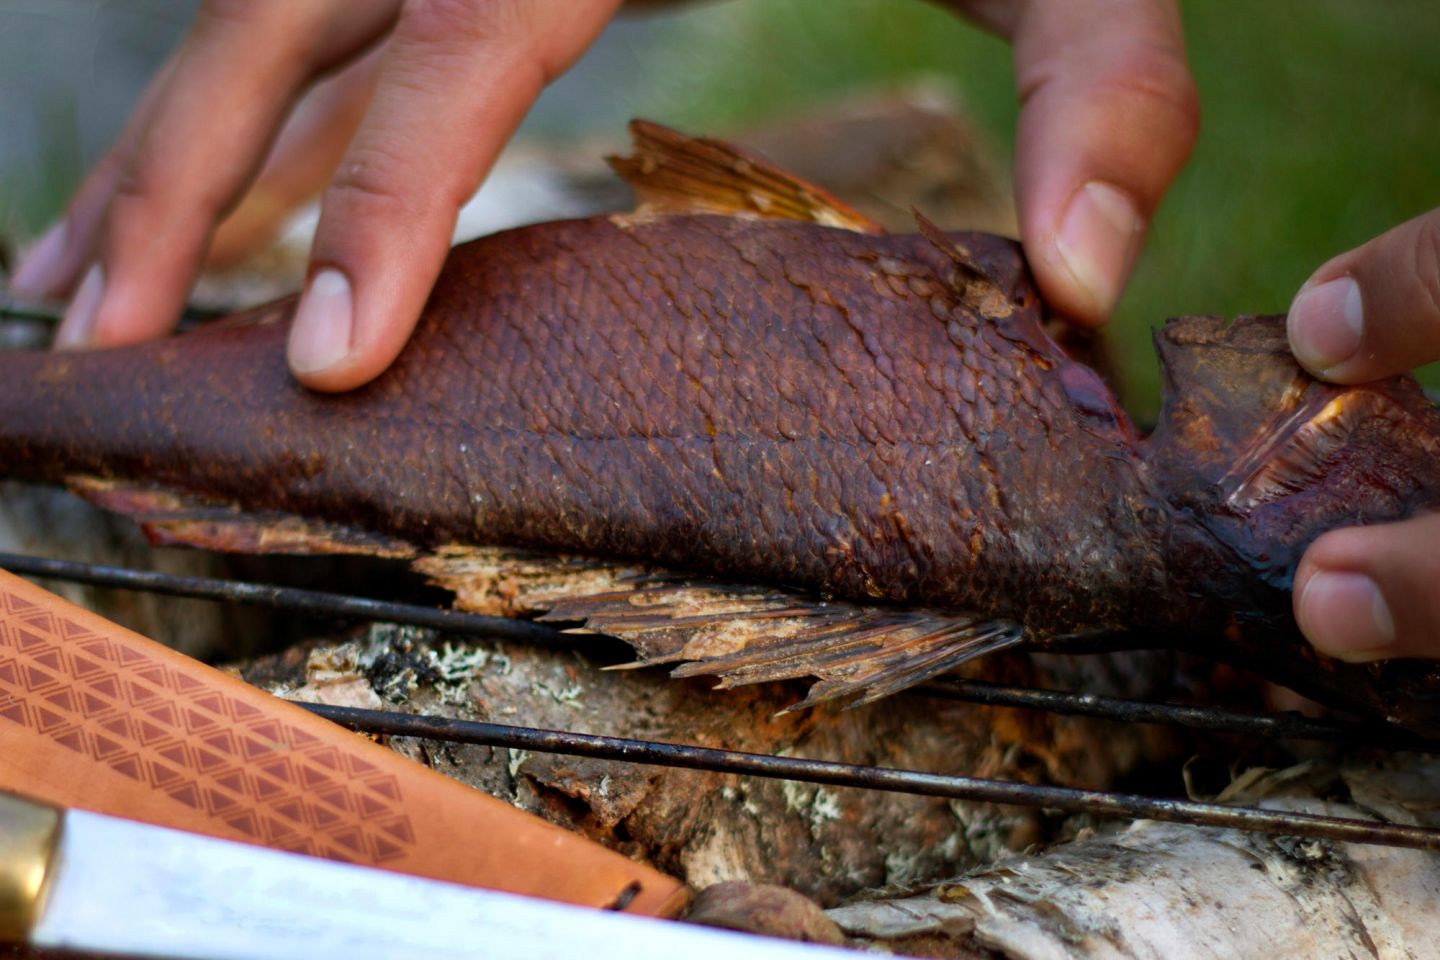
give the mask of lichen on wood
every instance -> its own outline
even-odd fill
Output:
[[[244,677],[283,696],[525,725],[893,767],[1103,786],[1123,770],[1159,756],[1168,741],[1141,727],[1106,733],[1114,752],[1094,752],[1095,723],[908,697],[850,711],[828,708],[778,715],[799,697],[794,685],[768,684],[735,691],[711,691],[705,681],[675,681],[659,671],[605,671],[607,652],[600,637],[577,637],[577,649],[541,649],[447,639],[425,630],[374,625],[341,642],[322,642],[242,666]],[[942,799],[465,745],[395,739],[389,745],[454,777],[673,873],[700,889],[727,880],[783,884],[830,906],[862,889],[931,882],[1063,834],[1072,822],[1032,810],[957,803]],[[990,672],[993,678],[1034,679],[1033,667],[1018,658]]]

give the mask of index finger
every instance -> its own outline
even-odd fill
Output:
[[[1022,241],[1042,291],[1053,309],[1085,324],[1098,324],[1108,318],[1133,268],[1149,222],[1162,197],[1188,157],[1199,131],[1198,97],[1185,57],[1181,21],[1175,0],[1029,0],[1010,24],[1022,106],[1016,148],[1016,182]]]
[[[311,278],[296,315],[289,346],[290,366],[305,385],[322,390],[349,390],[375,377],[395,359],[411,332],[447,253],[457,211],[469,198],[541,89],[586,49],[615,12],[621,0],[452,0],[406,4],[390,41],[371,106],[323,200],[322,214],[311,256]]]

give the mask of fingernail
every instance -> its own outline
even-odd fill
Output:
[[[1370,578],[1360,573],[1321,571],[1311,576],[1304,588],[1298,606],[1298,618],[1302,630],[1317,649],[1338,659],[1354,662],[1364,662],[1393,656],[1395,633],[1393,617],[1380,590]]]
[[[311,280],[301,299],[289,338],[288,355],[290,365],[295,372],[310,373],[328,370],[344,359],[350,353],[353,327],[353,297],[350,283],[342,272],[333,268],[319,271]]]
[[[1302,289],[1291,305],[1287,319],[1287,328],[1292,351],[1303,366],[1318,373],[1327,372],[1352,357],[1360,348],[1363,332],[1363,306],[1358,285],[1354,279],[1347,276]]]
[[[93,344],[97,316],[104,295],[105,283],[104,271],[101,264],[95,263],[88,270],[67,308],[54,340],[54,348],[58,350],[85,349]]]
[[[1056,247],[1060,257],[1077,282],[1091,297],[1102,314],[1108,315],[1118,300],[1138,254],[1143,223],[1133,202],[1124,192],[1106,183],[1093,181],[1086,184],[1076,193],[1064,215],[1056,239]]]
[[[61,272],[68,234],[66,223],[63,219],[53,225],[22,255],[16,269],[10,278],[9,285],[14,292],[29,297],[42,297],[53,294],[55,289],[63,279]]]

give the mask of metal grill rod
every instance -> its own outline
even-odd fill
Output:
[[[1172,725],[1213,732],[1223,732],[1277,739],[1359,741],[1368,745],[1425,752],[1440,752],[1440,744],[1385,726],[1340,720],[1313,718],[1291,711],[1272,714],[1258,714],[1182,704],[1149,702],[1091,694],[1027,688],[959,678],[943,678],[913,689],[927,696],[972,703],[1028,709],[1123,722]]]
[[[73,561],[0,553],[0,568],[16,574],[197,599],[243,603],[310,615],[373,620],[431,628],[452,633],[549,645],[573,645],[576,638],[550,625],[510,618],[487,616],[303,589],[212,578],[182,576]],[[1273,738],[1343,741],[1434,752],[1440,745],[1375,725],[1340,720],[1307,718],[1296,714],[1262,715],[1213,708],[1139,701],[1088,694],[1033,689],[954,679],[925,684],[914,692],[947,699],[1091,717],[1122,722],[1152,723]]]
[[[481,615],[418,605],[377,600],[326,592],[239,581],[176,575],[71,561],[0,553],[0,568],[15,574],[196,599],[236,602],[309,615],[384,621],[452,632],[551,645],[573,645],[574,639],[554,627],[525,620]]]
[[[1049,808],[1067,812],[1233,828],[1264,833],[1440,851],[1440,829],[1292,812],[969,777],[769,755],[687,745],[292,701],[309,711],[350,728],[370,733],[584,756],[592,758],[882,790],[963,800]]]
[[[0,306],[0,317],[8,323],[33,323],[49,325],[58,325],[59,317],[47,311],[13,306]]]
[[[13,323],[35,323],[58,327],[63,318],[65,306],[16,299],[0,290],[0,322]],[[227,315],[225,311],[187,305],[180,314],[177,329],[184,330]],[[0,281],[7,279],[0,274]]]

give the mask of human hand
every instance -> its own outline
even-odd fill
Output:
[[[1013,42],[1017,85],[1022,104],[1017,133],[1015,175],[1021,237],[1033,273],[1049,308],[1090,327],[1106,321],[1134,267],[1151,215],[1191,152],[1198,131],[1200,107],[1186,60],[1176,0],[944,0],[949,5]]]
[[[182,48],[152,85],[123,136],[82,185],[66,214],[21,263],[12,285],[36,296],[76,292],[56,342],[63,346],[111,346],[147,339],[168,331],[209,243],[211,260],[226,260],[253,245],[335,168],[311,257],[310,281],[291,337],[290,360],[299,379],[317,389],[342,390],[363,384],[390,364],[407,338],[444,257],[456,208],[471,192],[541,87],[584,50],[619,5],[619,0],[416,3],[376,0],[357,5],[331,0],[300,5],[210,0]],[[951,5],[1014,41],[1022,101],[1016,171],[1023,236],[1038,281],[1055,309],[1087,324],[1105,320],[1133,266],[1150,214],[1193,145],[1198,115],[1173,0],[951,0]],[[316,76],[343,68],[304,99],[269,149],[285,110]]]
[[[344,390],[363,384],[388,366],[408,338],[448,251],[454,219],[542,88],[583,53],[619,7],[621,0],[312,0],[297,4],[262,0],[207,0],[184,42],[151,84],[121,137],[80,186],[66,213],[21,262],[11,282],[16,291],[38,296],[73,295],[56,343],[69,347],[122,345],[157,337],[172,328],[219,221],[246,196],[291,108],[314,80],[339,69],[345,71],[295,116],[239,216],[220,235],[221,253],[250,241],[275,220],[273,206],[297,203],[315,180],[333,169],[311,253],[309,279],[291,332],[288,358],[298,378],[317,390]]]
[[[1440,213],[1439,209],[1416,218],[1321,266],[1300,290],[1289,310],[1288,327],[1291,346],[1298,360],[1318,377],[1340,383],[1360,383],[1400,373],[1440,357]],[[1440,657],[1440,515],[1433,514],[1398,523],[1336,530],[1321,536],[1306,552],[1295,576],[1294,611],[1302,630],[1318,650],[1347,661],[1365,661],[1395,657]]]

